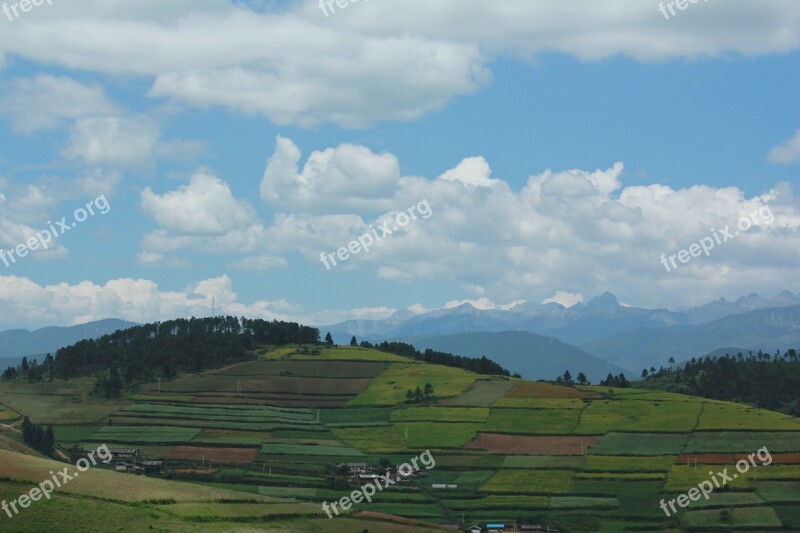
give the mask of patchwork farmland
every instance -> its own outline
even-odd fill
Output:
[[[53,427],[59,446],[138,448],[141,459],[162,460],[170,466],[169,477],[229,495],[221,502],[205,505],[177,500],[159,504],[156,511],[176,524],[247,522],[294,526],[316,520],[343,528],[378,530],[403,530],[365,520],[420,520],[411,530],[444,525],[466,526],[493,521],[549,525],[564,531],[740,531],[800,530],[800,419],[740,405],[675,394],[591,386],[569,387],[482,375],[362,348],[322,348],[317,356],[300,347],[259,350],[259,359],[211,371],[146,385],[105,413],[99,406],[82,419],[73,415]],[[383,474],[388,466],[404,463],[430,448],[436,467],[376,494],[372,503],[358,503],[343,517],[328,520],[319,505],[347,496],[358,484],[358,473]],[[766,445],[773,463],[752,469],[725,488],[667,518],[658,502],[671,499],[708,478],[708,470],[719,471]],[[0,423],[14,423],[25,395],[36,395],[35,385],[0,382],[0,399],[10,398],[8,407],[0,409]],[[68,401],[49,404],[52,420],[76,408]],[[427,397],[409,400],[406,392],[429,383],[434,391]],[[92,400],[73,383],[65,384],[79,403]],[[16,479],[4,460],[0,477]]]

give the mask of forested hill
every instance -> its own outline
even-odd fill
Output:
[[[115,332],[96,339],[86,339],[58,350],[53,358],[49,353],[43,361],[23,361],[19,366],[6,368],[1,379],[24,378],[30,381],[37,381],[48,377],[65,379],[81,376],[94,375],[98,378],[97,392],[109,397],[116,396],[121,389],[135,387],[138,383],[151,382],[159,378],[172,379],[179,372],[197,372],[221,367],[233,363],[255,358],[254,349],[267,345],[320,345],[319,329],[290,322],[228,317],[179,319],[136,326]],[[410,344],[385,342],[374,346],[376,349],[428,362],[461,368],[483,374],[509,375],[508,371],[487,358],[470,358],[429,350],[420,353]]]
[[[777,353],[773,356],[763,352],[733,355],[729,354],[723,357],[693,359],[674,369],[663,368],[648,375],[643,382],[636,383],[637,387],[671,391],[715,399],[749,404],[767,409],[784,412],[796,417],[800,416],[800,361],[797,350],[791,349],[782,354]]]
[[[150,381],[158,377],[172,378],[178,371],[199,371],[254,357],[247,353],[260,344],[311,344],[319,342],[319,330],[295,323],[228,317],[179,319],[142,325],[114,332],[96,339],[83,340],[57,351],[55,357],[38,366],[38,371],[59,378],[67,378],[105,372],[116,374],[109,377],[130,384],[139,381]],[[23,369],[7,369],[3,375],[4,379],[15,377],[14,373],[27,370]]]

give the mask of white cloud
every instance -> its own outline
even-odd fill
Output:
[[[549,298],[545,299],[541,302],[542,304],[553,303],[557,303],[567,308],[571,307],[584,301],[583,295],[579,293],[573,293],[562,291],[557,291],[554,295]]]
[[[262,272],[278,268],[285,268],[289,266],[288,262],[285,258],[261,255],[255,256],[247,257],[229,264],[230,267],[238,270],[249,271]]]
[[[750,56],[788,52],[800,48],[799,5],[793,0],[709,2],[681,14],[681,21],[666,23],[654,4],[633,0],[583,3],[580,9],[560,0],[486,2],[482,0],[438,0],[434,9],[428,0],[387,0],[354,6],[346,12],[325,18],[314,0],[296,2],[272,12],[258,13],[223,0],[174,1],[166,8],[160,0],[142,0],[134,6],[122,1],[88,0],[78,3],[60,3],[27,15],[24,24],[7,24],[0,38],[0,66],[11,55],[62,68],[122,76],[137,76],[153,80],[149,95],[199,107],[221,106],[245,113],[262,115],[278,125],[310,125],[332,123],[347,127],[367,126],[382,120],[411,120],[442,108],[457,97],[477,92],[491,80],[490,63],[503,56],[533,61],[543,53],[563,53],[585,60],[600,60],[623,55],[643,62],[739,54]],[[32,119],[27,127],[41,127]]]
[[[97,115],[112,114],[120,110],[108,99],[102,86],[98,84],[86,85],[66,76],[56,76],[45,74],[39,74],[31,78],[18,78],[0,86],[0,113],[11,116],[14,131],[29,134],[38,130],[54,128],[66,120],[73,120]]]
[[[491,170],[487,161],[482,157],[471,157],[465,159],[458,165],[442,174],[438,179],[449,181],[456,181],[471,186],[489,187],[500,182],[499,180],[490,179]]]
[[[375,154],[366,147],[347,144],[311,153],[301,172],[297,171],[301,156],[300,149],[289,139],[278,136],[274,154],[270,157],[261,182],[261,197],[268,204],[282,210],[318,213],[331,213],[374,212],[386,206],[386,199],[397,187],[400,176],[399,164],[396,157],[390,154]]]
[[[236,199],[226,182],[217,177],[205,172],[198,172],[193,175],[188,183],[162,195],[155,194],[149,186],[141,194],[143,210],[157,222],[162,228],[180,233],[192,234],[221,235],[238,228],[245,227],[256,221],[256,213],[252,206],[245,201]]]
[[[152,120],[145,117],[134,117],[107,116],[78,119],[71,130],[69,143],[64,151],[64,155],[71,158],[80,159],[91,165],[106,165],[126,167],[148,167],[153,165],[152,157],[160,136],[160,127]]]
[[[217,313],[256,318],[296,321],[305,324],[328,324],[350,319],[385,318],[397,311],[389,307],[357,308],[346,310],[323,310],[312,312],[305,311],[302,306],[284,300],[268,301],[263,299],[243,304],[234,290],[232,280],[226,275],[193,283],[180,290],[164,291],[152,280],[124,278],[111,280],[102,285],[87,281],[75,284],[62,283],[50,285],[40,285],[25,277],[0,275],[0,323],[30,328],[52,325],[72,325],[112,317],[143,323],[180,317],[210,316],[214,305]]]
[[[137,254],[137,259],[140,265],[149,266],[184,268],[190,265],[188,259],[180,257],[167,255],[155,252],[149,252],[145,251]]]
[[[777,146],[770,151],[767,158],[771,163],[780,164],[790,164],[800,160],[800,130],[797,130],[794,137]]]
[[[765,291],[779,292],[800,273],[800,242],[795,242],[800,224],[800,201],[786,184],[750,198],[736,187],[718,188],[701,185],[678,190],[661,184],[625,186],[623,180],[624,167],[620,162],[600,170],[547,170],[529,177],[525,186],[514,192],[504,180],[490,178],[489,164],[479,157],[465,160],[435,179],[400,176],[374,200],[374,204],[388,210],[375,218],[362,214],[324,214],[326,202],[345,197],[346,185],[340,191],[331,183],[323,196],[311,193],[318,184],[294,172],[301,155],[290,141],[282,140],[294,153],[278,174],[292,177],[283,181],[283,198],[307,197],[302,214],[278,213],[265,230],[274,252],[298,252],[319,267],[319,252],[335,250],[366,232],[369,225],[391,218],[393,213],[425,199],[433,210],[428,220],[419,219],[373,246],[369,254],[353,255],[343,268],[391,282],[455,280],[479,297],[474,305],[485,306],[494,301],[554,299],[568,305],[582,294],[610,290],[626,301],[659,305],[677,291],[691,285],[689,293],[696,302],[718,297],[720,293],[750,292],[756,278]],[[710,229],[729,225],[768,204],[777,218],[774,224],[753,229],[712,254],[668,274],[659,263],[660,254],[676,253],[708,234]],[[553,294],[552,287],[575,287],[574,293]],[[491,186],[474,186],[490,180]],[[460,174],[466,179],[446,179]]]

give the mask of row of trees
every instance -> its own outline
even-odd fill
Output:
[[[643,386],[705,397],[720,400],[744,403],[767,409],[784,412],[793,416],[800,416],[800,399],[797,392],[800,388],[800,358],[796,349],[790,349],[781,354],[779,350],[773,355],[760,351],[746,355],[738,352],[735,356],[727,354],[723,357],[693,358],[682,366],[675,367],[672,359],[668,369],[663,367],[657,371],[643,372]]]
[[[556,380],[556,384],[569,386],[577,384],[580,385],[590,385],[591,383],[583,372],[579,372],[579,373],[575,381],[569,371],[570,370],[566,370],[563,375],[558,377]]]
[[[52,426],[49,426],[45,429],[32,423],[28,417],[24,417],[22,424],[23,441],[29,446],[35,449],[44,455],[52,457],[54,453],[55,440]]]
[[[411,344],[400,342],[392,342],[384,341],[380,343],[372,343],[368,341],[363,341],[359,344],[355,336],[352,336],[349,344],[354,347],[359,346],[363,348],[373,349],[431,363],[460,368],[480,374],[511,376],[510,372],[495,362],[485,357],[473,358],[427,349],[422,353]],[[325,343],[333,347],[334,341],[329,331],[325,337]],[[513,377],[521,377],[518,373]]]
[[[414,391],[409,389],[406,394],[406,399],[407,403],[419,403],[423,401],[423,396],[425,401],[430,401],[430,400],[434,393],[434,390],[431,384],[429,382],[424,384],[424,389],[421,389],[418,385]]]
[[[385,342],[374,344],[362,340],[361,347],[370,348],[431,363],[459,368],[480,374],[509,376],[512,374],[500,365],[484,356],[479,358],[473,358],[427,349],[423,352],[418,351],[413,345],[401,342]],[[520,376],[516,373],[515,378]]]
[[[605,379],[600,381],[599,385],[602,386],[624,388],[630,388],[630,383],[625,376],[623,372],[618,375],[612,375],[610,372]]]
[[[48,353],[40,365],[35,357],[30,363],[27,357],[24,356],[19,366],[6,368],[0,376],[0,379],[9,380],[20,378],[26,379],[30,382],[36,382],[41,381],[46,377],[50,377],[51,372],[54,359],[51,354]]]

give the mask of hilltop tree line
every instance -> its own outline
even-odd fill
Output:
[[[24,357],[19,366],[7,368],[0,377],[5,380],[21,379],[40,381],[46,377],[64,379],[92,375],[96,377],[93,394],[108,398],[117,397],[123,390],[135,388],[139,383],[150,382],[160,378],[171,379],[180,371],[199,372],[254,358],[253,350],[261,345],[277,345],[296,344],[308,346],[321,345],[319,329],[291,322],[271,321],[224,316],[218,317],[179,319],[136,326],[94,339],[83,340],[58,350],[54,357],[48,354],[41,365]],[[419,352],[410,343],[384,342],[378,345],[362,342],[362,346],[433,363],[456,367],[482,374],[510,375],[508,371],[485,357],[474,359],[431,350]],[[328,333],[325,344],[332,345],[333,341]],[[319,352],[314,347],[308,353]]]
[[[18,377],[24,377],[30,382],[40,381],[50,376],[54,359],[51,354],[48,353],[40,365],[35,357],[30,363],[27,357],[23,357],[20,364],[16,367],[9,367],[0,375],[0,379],[14,379]]]
[[[674,365],[674,359],[670,358],[670,368],[642,370],[642,387],[666,390],[705,397],[718,400],[744,403],[767,409],[783,412],[795,416],[800,416],[800,399],[797,394],[800,389],[800,361],[797,350],[790,349],[782,354],[778,351],[773,355],[759,351],[756,355],[751,352],[746,355],[739,353],[735,356],[693,358],[682,367]]]
[[[80,376],[95,375],[98,379],[95,389],[96,394],[108,397],[117,396],[121,389],[159,378],[171,379],[179,371],[201,371],[252,358],[251,352],[257,345],[307,344],[319,343],[318,329],[288,322],[256,320],[228,316],[222,317],[180,319],[137,326],[105,335],[97,339],[88,339],[58,350],[54,358],[46,358],[43,365],[29,365],[25,359],[19,367],[9,367],[2,375],[3,379],[26,378],[33,381],[40,379],[48,372],[51,377],[67,379]]]
[[[411,358],[413,359],[441,365],[459,368],[479,374],[511,376],[511,373],[500,365],[484,356],[479,358],[471,358],[427,349],[422,353],[411,344],[400,342],[390,342],[384,341],[378,344],[373,344],[367,341],[362,341],[360,346]],[[353,346],[355,338],[350,342]]]

